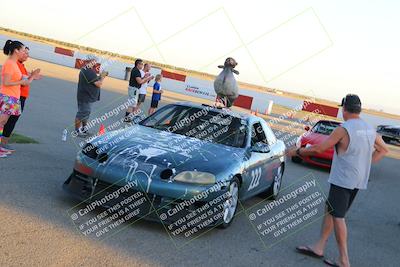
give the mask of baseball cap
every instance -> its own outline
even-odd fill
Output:
[[[357,95],[353,94],[347,94],[346,97],[343,98],[341,104],[339,106],[343,107],[352,108],[361,108],[361,101],[359,97]]]

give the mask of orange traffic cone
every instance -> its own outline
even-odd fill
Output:
[[[98,135],[102,135],[105,134],[105,129],[104,124],[101,124],[99,130]]]
[[[256,109],[255,114],[257,117],[258,115],[258,109]]]

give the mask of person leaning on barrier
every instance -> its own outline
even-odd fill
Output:
[[[104,78],[109,74],[104,71],[98,76],[95,70],[97,66],[97,57],[93,55],[88,55],[84,65],[81,69],[79,75],[78,87],[77,92],[77,102],[78,110],[76,114],[75,121],[75,136],[86,137],[90,134],[87,128],[87,122],[89,118],[91,112],[92,104],[95,102],[100,100],[100,89],[103,83]]]
[[[293,148],[288,151],[288,156],[310,156],[322,153],[328,149],[334,146],[334,153],[330,175],[328,181],[331,185],[326,205],[327,212],[324,217],[320,239],[311,246],[300,246],[295,249],[300,253],[317,258],[323,258],[326,242],[334,229],[339,252],[339,259],[338,263],[328,259],[324,259],[325,263],[332,266],[350,266],[347,245],[347,227],[345,221],[345,216],[356,196],[359,189],[366,189],[370,173],[371,163],[377,163],[388,153],[388,149],[381,136],[377,134],[374,128],[360,118],[361,108],[361,102],[359,97],[353,94],[349,94],[342,100],[343,118],[345,122],[335,129],[325,141],[319,144],[308,147],[300,148]]]

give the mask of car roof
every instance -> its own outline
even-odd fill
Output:
[[[228,110],[230,115],[244,120],[251,120],[260,119],[260,118],[252,114],[247,114],[249,113],[235,111],[225,108],[221,108],[213,106],[207,104],[203,104],[195,103],[187,101],[182,101],[184,102],[179,102],[171,104],[172,105],[179,105],[184,106],[197,108],[201,109],[210,108],[210,110],[217,113],[221,113]]]

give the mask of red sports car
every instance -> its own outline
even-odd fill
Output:
[[[335,128],[341,125],[340,122],[325,120],[319,120],[310,130],[310,126],[306,126],[305,129],[307,132],[300,136],[297,141],[296,144],[297,147],[309,147],[307,146],[318,144],[326,140]],[[323,153],[314,156],[300,157],[296,156],[292,157],[292,161],[296,163],[306,162],[315,165],[322,167],[329,168],[331,167],[333,156],[334,151],[333,147],[332,147]]]

